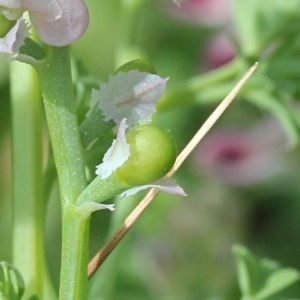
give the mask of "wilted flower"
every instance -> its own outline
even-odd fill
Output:
[[[41,0],[37,1],[31,0],[0,0],[0,4],[1,12],[9,19],[19,19],[24,11],[28,11],[33,25],[37,32],[41,40],[47,44],[55,46],[65,46],[70,44],[80,38],[87,28],[89,21],[89,16],[87,7],[83,0]]]

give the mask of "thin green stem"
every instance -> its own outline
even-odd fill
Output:
[[[26,290],[25,299],[35,293],[40,299],[56,299],[49,279],[45,262],[44,243],[44,223],[45,211],[44,202],[42,198],[42,130],[42,119],[41,106],[42,104],[39,93],[36,74],[32,67],[15,61],[11,65],[11,84],[13,147],[13,212],[14,216],[13,223],[13,261],[14,265],[20,272],[24,278],[26,286]]]
[[[81,206],[85,203],[89,201],[100,203],[121,193],[133,187],[133,186],[127,184],[123,181],[113,172],[108,178],[102,179],[101,176],[97,176],[82,193],[78,198],[76,204],[77,206]]]

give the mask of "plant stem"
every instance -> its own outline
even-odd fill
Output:
[[[71,75],[71,70],[69,52],[68,47],[48,47],[46,60],[36,66],[40,78],[42,94],[45,106],[46,114],[49,130],[58,175],[63,211],[68,204],[75,203],[78,196],[86,186],[86,181],[84,165],[83,152],[80,140],[77,119],[75,109],[75,103]]]
[[[44,245],[44,235],[45,203],[42,198],[42,129],[42,104],[38,88],[36,73],[32,67],[28,65],[15,61],[11,63],[11,86],[13,146],[13,212],[14,216],[13,223],[13,262],[15,267],[19,270],[23,277],[26,285],[25,298],[35,294],[41,299],[54,299],[56,298],[48,276],[45,260]]]
[[[49,46],[47,49],[46,60],[39,62],[35,65],[39,75],[41,84],[41,88],[44,101],[47,120],[59,182],[62,206],[62,218],[63,222],[62,237],[62,255],[60,289],[60,299],[68,299],[77,300],[86,298],[87,284],[87,265],[89,217],[78,214],[77,208],[73,205],[78,197],[87,185],[85,173],[83,153],[79,133],[71,75],[71,71],[69,51],[67,47],[58,48]]]
[[[66,210],[63,219],[63,232],[62,255],[61,282],[60,283],[60,300],[78,300],[87,299],[87,287],[88,283],[87,272],[88,257],[89,251],[88,247],[89,241],[90,214],[82,214],[81,209],[75,206],[69,206]]]

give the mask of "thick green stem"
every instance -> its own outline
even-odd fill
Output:
[[[56,299],[49,280],[45,262],[44,245],[44,229],[45,203],[42,198],[42,120],[42,112],[41,108],[42,104],[38,88],[36,73],[31,66],[14,61],[11,65],[11,84],[13,147],[13,212],[14,216],[13,223],[13,261],[14,265],[20,272],[25,280],[26,288],[25,299],[34,293],[41,299]]]
[[[75,206],[69,206],[66,210],[63,219],[63,230],[62,253],[62,260],[60,291],[60,300],[78,300],[87,299],[87,287],[88,283],[87,272],[88,256],[89,252],[88,248],[89,240],[89,234],[90,214],[83,214],[81,209]]]
[[[75,108],[75,103],[71,77],[71,69],[70,64],[69,51],[67,47],[58,48],[54,47],[48,47],[47,56],[44,62],[37,65],[36,68],[39,74],[41,85],[42,94],[45,106],[47,120],[58,176],[63,209],[69,204],[75,203],[78,196],[86,186],[86,181],[82,145],[81,145]]]
[[[56,47],[48,47],[45,60],[36,64],[36,68],[40,77],[41,87],[52,146],[59,182],[62,205],[63,232],[62,241],[62,257],[61,270],[60,299],[85,299],[87,287],[87,261],[86,256],[88,252],[88,236],[89,226],[88,217],[83,221],[82,216],[77,215],[77,211],[73,205],[77,198],[86,187],[86,180],[82,147],[80,139],[75,107],[75,103],[71,75],[71,70],[69,52],[67,47],[58,48]]]

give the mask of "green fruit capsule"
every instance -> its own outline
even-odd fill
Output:
[[[169,131],[160,128],[154,125],[144,125],[133,128],[126,136],[127,143],[130,145],[130,156],[126,162],[120,167],[116,171],[117,176],[123,181],[132,186],[139,186],[158,180],[168,173],[176,160],[177,152],[176,144]]]

